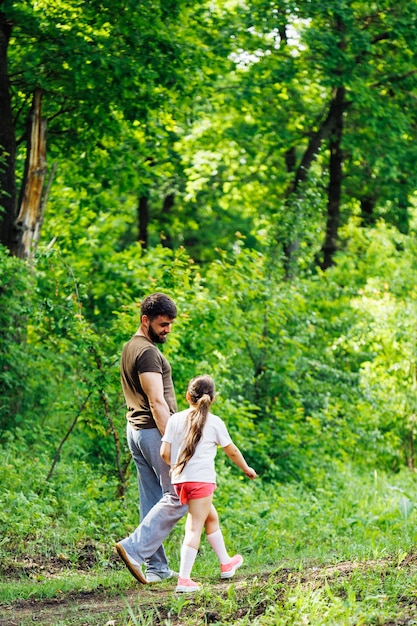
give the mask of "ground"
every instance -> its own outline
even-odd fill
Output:
[[[90,592],[65,594],[65,596],[47,600],[30,599],[17,601],[9,606],[0,607],[0,626],[25,626],[29,624],[42,624],[42,626],[56,626],[62,624],[76,624],[80,626],[117,626],[127,623],[127,611],[132,618],[131,624],[148,624],[178,626],[184,626],[190,624],[219,624],[230,623],[245,616],[251,610],[251,617],[260,617],[271,603],[271,597],[259,601],[256,607],[245,605],[245,598],[248,591],[247,578],[242,571],[233,581],[234,591],[238,599],[233,616],[224,621],[221,614],[221,602],[212,609],[207,604],[204,608],[189,595],[172,593],[176,581],[167,581],[161,585],[149,585],[145,586],[137,584],[122,595],[112,595],[108,592],[100,589]],[[358,562],[344,562],[331,566],[311,567],[302,572],[280,569],[274,572],[266,572],[258,578],[260,587],[270,585],[275,591],[274,601],[279,602],[279,595],[292,585],[308,584],[310,589],[323,587],[328,582],[335,579],[340,580],[351,575],[355,571],[378,571],[382,577],[395,566],[388,558],[374,561]],[[417,624],[417,609],[415,597],[402,597],[397,617],[386,621],[378,622],[379,626],[401,626]],[[220,581],[209,586],[215,596],[227,599],[231,581]],[[401,564],[401,568],[416,567],[417,555],[410,555]]]

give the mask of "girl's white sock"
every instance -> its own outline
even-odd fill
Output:
[[[221,529],[217,529],[219,530],[209,535],[207,535],[207,539],[210,545],[215,552],[219,560],[221,565],[229,563],[231,559],[226,549]]]
[[[182,578],[188,579],[191,577],[191,573],[198,551],[191,547],[183,544],[181,548],[181,559],[179,577]]]

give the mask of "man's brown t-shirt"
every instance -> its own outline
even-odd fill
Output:
[[[139,375],[146,372],[159,372],[162,376],[164,396],[171,414],[177,411],[177,406],[171,372],[171,367],[168,361],[152,341],[141,335],[134,335],[125,345],[122,352],[120,367],[122,387],[128,409],[126,416],[128,420],[135,428],[142,429],[156,428],[156,424],[153,418],[148,399],[140,384]]]

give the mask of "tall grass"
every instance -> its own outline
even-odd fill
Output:
[[[204,584],[198,600],[169,595],[162,617],[155,618],[155,610],[125,607],[117,623],[175,623],[180,613],[184,623],[203,623],[208,613],[215,615],[218,623],[259,624],[370,624],[395,613],[405,598],[415,598],[417,576],[412,555],[417,539],[417,521],[415,509],[415,475],[407,471],[389,475],[374,469],[364,474],[349,466],[334,467],[313,484],[269,484],[260,479],[251,482],[237,475],[224,458],[218,455],[218,487],[215,498],[228,550],[244,554],[245,563],[235,582],[218,590],[218,562],[204,537],[192,576]],[[51,483],[45,483],[50,460],[38,447],[33,455],[12,443],[0,452],[0,542],[1,576],[0,604],[7,605],[19,598],[41,598],[100,587],[117,596],[135,587],[136,583],[113,553],[113,543],[133,530],[138,520],[136,476],[132,473],[125,502],[116,498],[116,480],[104,467],[99,471],[82,462],[63,458]],[[178,568],[183,526],[182,520],[165,543],[172,568]],[[43,568],[28,567],[28,561],[42,564]],[[54,564],[53,576],[49,574],[48,563]]]

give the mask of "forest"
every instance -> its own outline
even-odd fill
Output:
[[[53,624],[188,626],[192,624],[282,625],[291,624],[417,624],[417,523],[415,510],[417,413],[417,54],[417,0],[199,0],[19,0],[0,1],[0,625]],[[140,324],[140,300],[158,290],[174,299],[179,313],[163,350],[171,364],[179,408],[185,408],[187,383],[195,374],[211,374],[217,386],[216,410],[259,478],[249,485],[219,450],[216,462],[219,480],[215,500],[227,540],[236,543],[246,562],[233,584],[220,583],[212,576],[214,557],[203,541],[196,568],[206,586],[196,599],[176,599],[168,583],[141,590],[112,550],[115,543],[138,524],[137,478],[125,438],[126,412],[118,371],[121,349]],[[166,543],[166,551],[177,565],[183,529],[181,521]]]

